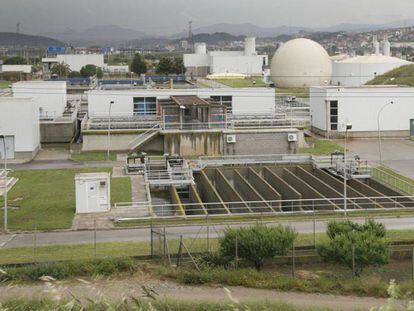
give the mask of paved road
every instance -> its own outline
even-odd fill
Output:
[[[36,236],[32,233],[27,233],[7,235],[0,235],[0,248],[28,247],[33,245],[35,238],[37,246],[46,245],[55,245],[74,244],[93,243],[94,239],[94,231],[64,231],[62,232],[45,232],[37,233]],[[150,241],[150,232],[149,228],[140,228],[138,229],[115,229],[102,231],[98,231],[96,237],[98,243],[105,242]],[[172,239],[174,236],[178,239],[181,234],[185,238],[206,237],[207,231],[207,226],[191,226],[167,227],[166,232]],[[403,217],[399,218],[378,218],[377,221],[382,222],[389,230],[399,230],[414,229],[414,217]],[[313,221],[294,221],[292,222],[283,222],[283,224],[289,225],[295,229],[300,233],[313,233]],[[217,237],[222,231],[230,225],[214,225],[209,228],[209,237]],[[327,221],[316,221],[316,232],[325,232]],[[249,224],[233,224],[230,226],[235,227],[247,226]],[[364,222],[362,218],[359,222]]]
[[[414,179],[414,141],[407,139],[390,139],[384,138],[382,141],[382,152],[383,164],[397,171],[403,175]],[[378,139],[349,139],[347,148],[352,153],[360,155],[362,159],[377,162],[379,161],[379,148]],[[343,141],[339,141],[337,142],[343,145]]]

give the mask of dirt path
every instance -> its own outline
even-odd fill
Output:
[[[84,299],[89,298],[95,300],[102,296],[105,301],[111,302],[132,296],[137,297],[144,297],[141,285],[154,290],[160,297],[177,300],[221,302],[226,301],[231,302],[223,287],[191,286],[182,285],[172,282],[147,279],[143,279],[141,278],[131,278],[119,280],[101,279],[95,279],[87,282],[80,280],[56,282],[54,287],[62,298],[69,298],[71,294],[80,299]],[[294,306],[307,308],[316,307],[328,308],[334,310],[368,310],[372,307],[377,307],[386,304],[386,299],[378,299],[366,297],[342,296],[318,294],[310,294],[290,292],[280,292],[272,290],[253,289],[241,287],[227,287],[231,292],[233,297],[241,302],[258,301],[263,302],[267,301],[272,302],[284,302]],[[48,297],[53,298],[56,293],[44,290],[48,287],[45,284],[37,283],[36,284],[6,285],[0,286],[0,302],[15,298],[37,298]]]

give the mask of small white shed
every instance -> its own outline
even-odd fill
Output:
[[[110,173],[83,173],[75,175],[76,201],[76,213],[95,213],[106,212],[110,210]]]

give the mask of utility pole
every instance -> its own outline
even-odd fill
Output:
[[[114,103],[114,101],[110,101],[109,106],[108,124],[107,147],[107,161],[110,161],[110,140],[111,122],[111,110],[112,106]]]
[[[6,233],[8,230],[8,207],[7,180],[7,160],[6,141],[6,136],[4,135],[0,135],[0,139],[1,137],[3,141],[3,147],[4,167],[4,180],[3,178],[4,186],[4,195],[3,193],[4,199],[4,229]]]

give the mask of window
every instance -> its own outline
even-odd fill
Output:
[[[133,100],[133,111],[134,115],[155,115],[156,113],[156,97],[134,97]]]
[[[219,103],[227,107],[227,111],[230,112],[231,112],[232,108],[232,96],[212,96],[210,97],[213,102]]]
[[[338,129],[338,101],[330,101],[330,108],[329,106],[330,112],[330,129],[334,131],[337,131]]]

